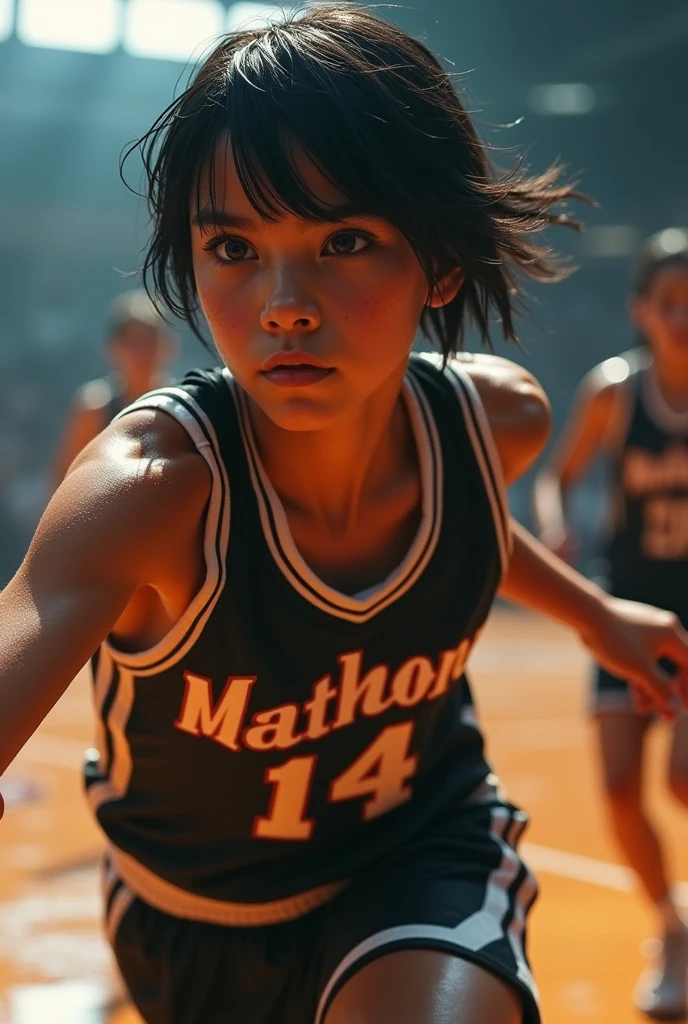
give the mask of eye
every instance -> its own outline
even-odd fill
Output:
[[[327,242],[323,251],[326,255],[349,256],[355,255],[368,249],[372,243],[368,237],[359,232],[351,230],[342,230],[333,235]]]
[[[258,255],[255,249],[243,239],[235,236],[224,236],[210,239],[203,247],[213,254],[213,258],[219,263],[224,264],[243,262],[257,259]]]

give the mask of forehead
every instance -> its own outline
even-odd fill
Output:
[[[648,296],[656,296],[676,294],[688,295],[688,261],[685,263],[668,265],[657,270],[652,279],[648,292]]]
[[[249,218],[255,215],[255,209],[242,186],[236,167],[232,146],[229,139],[223,139],[218,144],[208,165],[203,168],[199,175],[197,193],[192,198],[192,214],[199,211],[195,208],[203,209],[211,204],[220,210],[226,210]],[[296,144],[290,147],[289,153],[296,175],[302,183],[304,188],[314,199],[318,205],[336,207],[341,205],[347,198],[344,192],[321,171],[303,149]],[[278,183],[272,180],[269,168],[259,170],[261,184],[265,184],[267,193],[280,197]]]

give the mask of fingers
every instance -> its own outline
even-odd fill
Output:
[[[679,689],[676,678],[665,671],[654,660],[649,659],[644,666],[644,672],[635,674],[627,680],[634,691],[634,700],[638,709],[645,713],[655,710],[663,717],[669,720],[676,719],[680,704]]]
[[[672,615],[670,624],[665,635],[657,646],[657,653],[669,659],[675,665],[675,672],[672,677],[672,685],[674,700],[679,702],[684,708],[688,706],[688,634],[677,617]]]
[[[684,667],[688,672],[688,633],[683,627],[676,616],[671,616],[671,621],[664,636],[658,644],[658,654],[669,657],[679,668]]]

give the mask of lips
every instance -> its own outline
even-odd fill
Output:
[[[308,363],[278,363],[268,370],[262,371],[262,376],[272,384],[282,387],[306,387],[321,382],[335,372],[333,368],[318,366]]]

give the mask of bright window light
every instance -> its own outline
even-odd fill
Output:
[[[612,224],[589,227],[584,234],[584,245],[589,255],[598,258],[611,258],[628,257],[636,252],[639,244],[638,230],[633,225]]]
[[[290,8],[288,4],[251,2],[247,0],[239,0],[229,7],[227,18],[227,31],[232,32],[264,27],[274,21],[280,22],[284,19],[284,15],[289,12]]]
[[[200,55],[205,47],[224,30],[225,10],[223,5],[215,0],[130,0],[126,9],[124,33],[124,48],[137,56],[181,61],[185,62]]]
[[[121,0],[58,0],[20,0],[17,21],[17,32],[19,39],[27,45],[95,53],[108,53],[115,49],[119,41],[121,9]]]
[[[14,0],[0,0],[0,41],[4,40],[10,37],[13,26]]]
[[[668,256],[679,252],[688,246],[688,232],[680,228],[667,228],[660,233],[658,239],[660,248],[664,250]]]
[[[537,85],[530,90],[528,99],[531,109],[537,114],[548,116],[577,116],[589,114],[597,105],[597,98],[594,88],[584,83],[557,83]]]

